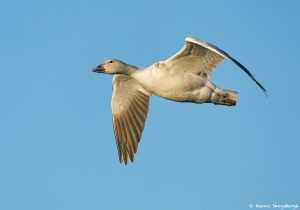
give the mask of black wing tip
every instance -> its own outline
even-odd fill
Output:
[[[248,69],[243,65],[235,59],[228,54],[222,50],[218,49],[219,50],[225,55],[226,55],[226,57],[234,63],[248,75],[259,87],[263,92],[267,98],[267,90],[259,83]]]
[[[230,60],[238,66],[253,80],[260,88],[263,92],[266,97],[268,97],[267,92],[267,91],[254,77],[250,72],[248,69],[235,59],[228,54],[228,53],[214,45],[210,43],[206,42],[209,46],[220,52],[222,54],[228,59]]]
[[[134,161],[134,159],[130,159],[130,161],[123,160],[119,160],[120,165],[121,164],[125,164],[126,165],[131,162],[132,164]]]
[[[258,86],[262,91],[266,97],[268,97],[267,92],[267,91],[254,77],[250,72],[246,69],[249,73],[249,74],[245,71],[249,76]]]
[[[261,89],[266,97],[268,97],[267,92],[267,90],[262,86],[260,86]]]
[[[126,166],[128,164],[128,160],[125,159],[127,158],[122,158],[124,159],[119,159],[120,164],[123,164],[123,162]]]
[[[262,84],[258,82],[251,73],[247,70],[249,73],[250,74],[248,74],[253,81],[257,84],[262,91],[266,97],[268,97],[267,92],[267,90],[262,86],[264,85],[260,85]]]

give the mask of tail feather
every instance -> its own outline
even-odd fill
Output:
[[[219,105],[235,106],[236,105],[237,97],[236,95],[238,92],[230,90],[226,90],[218,89],[216,92],[216,96],[213,101],[214,104]]]
[[[231,90],[223,89],[223,91],[233,94],[238,94],[238,91]]]

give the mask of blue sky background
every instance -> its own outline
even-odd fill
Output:
[[[0,0],[0,67],[1,71],[0,84],[0,210],[60,210],[73,209],[152,210],[249,209],[248,204],[300,204],[300,120],[299,69],[300,1],[184,1],[180,3],[173,1],[119,1],[12,1]],[[145,129],[134,164],[119,165],[112,127],[110,106],[112,79],[111,75],[93,74],[90,69],[106,58],[117,58],[138,66],[144,67],[170,56],[180,49],[186,36],[193,36],[212,43],[224,50],[250,69],[254,76],[267,88],[269,97],[265,97],[256,85],[236,66],[228,61],[221,64],[211,79],[221,87],[240,91],[237,107],[176,103],[152,96]]]

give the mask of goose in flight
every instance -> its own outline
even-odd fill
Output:
[[[119,60],[113,59],[106,60],[91,71],[98,73],[114,74],[113,81],[113,92],[111,101],[113,125],[120,163],[127,164],[129,159],[133,162],[135,153],[137,152],[139,142],[141,138],[148,110],[150,96],[155,95],[169,100],[181,102],[204,103],[212,103],[218,105],[236,106],[237,92],[220,88],[214,84],[209,79],[210,75],[218,64],[225,59],[232,61],[254,81],[266,95],[266,90],[243,65],[233,58],[228,54],[214,45],[199,40],[195,38],[187,37],[183,48],[174,55],[166,60],[160,61],[146,68],[139,68],[135,66],[127,64]]]

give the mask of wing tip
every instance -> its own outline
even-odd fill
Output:
[[[263,92],[266,97],[268,97],[267,92],[267,91],[254,77],[250,72],[249,70],[236,60],[227,53],[214,45],[206,42],[202,41],[199,39],[192,37],[186,37],[185,40],[186,42],[190,42],[196,44],[202,45],[203,47],[203,44],[207,46],[204,47],[208,47],[215,52],[224,57],[230,60],[240,67],[244,72],[250,76],[250,77],[260,88]]]
[[[120,164],[129,165],[127,164],[131,162],[132,164],[134,161],[134,157],[132,160],[129,156],[129,161],[127,156],[127,161],[125,158],[121,159],[119,159],[119,162]]]
[[[261,89],[266,97],[268,97],[267,91],[262,85]]]

